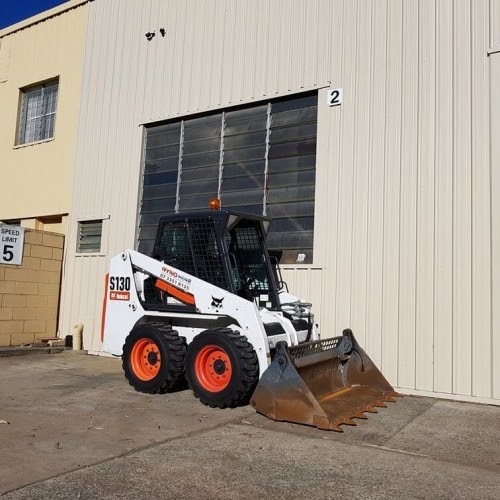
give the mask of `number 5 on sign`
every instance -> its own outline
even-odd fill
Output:
[[[328,104],[330,107],[337,106],[342,104],[343,93],[343,89],[341,88],[337,88],[335,89],[330,89],[329,88],[327,98],[328,96]]]
[[[0,224],[0,264],[20,265],[22,263],[24,236],[24,228],[17,226],[15,226]]]

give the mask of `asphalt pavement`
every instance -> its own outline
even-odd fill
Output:
[[[257,414],[249,407],[227,410],[210,409],[200,404],[188,390],[172,394],[153,396],[135,392],[123,378],[120,362],[115,359],[63,353],[49,355],[0,358],[0,421],[9,422],[0,424],[0,496],[10,499],[204,498],[234,499],[239,498],[439,498],[500,499],[500,407],[407,396],[353,427],[345,426],[342,434],[287,423],[273,422]]]

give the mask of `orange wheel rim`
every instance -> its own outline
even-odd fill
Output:
[[[195,360],[195,373],[198,381],[202,388],[210,392],[219,392],[225,389],[230,383],[232,372],[231,362],[226,352],[218,346],[214,345],[206,345],[197,354]]]
[[[158,375],[161,365],[161,356],[158,345],[150,339],[146,338],[140,338],[134,345],[132,349],[130,359],[132,372],[136,377],[142,381],[150,381]]]

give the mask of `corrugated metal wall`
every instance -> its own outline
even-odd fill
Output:
[[[494,201],[500,186],[492,182],[490,150],[490,97],[499,86],[499,71],[490,73],[490,65],[498,55],[486,53],[500,44],[499,0],[385,0],[289,0],[223,1],[110,0],[92,2],[87,45],[77,158],[70,250],[75,247],[76,219],[110,217],[105,223],[107,251],[93,257],[68,257],[62,326],[65,332],[76,319],[86,322],[85,348],[99,350],[99,325],[102,284],[108,256],[134,244],[143,136],[139,124],[315,88],[319,89],[315,251],[313,266],[289,266],[283,271],[293,289],[316,304],[324,337],[338,334],[343,327],[350,327],[392,383],[408,392],[435,393],[490,402],[500,402],[499,371],[498,308],[492,308],[499,286],[498,251],[493,215],[500,213]],[[325,104],[329,85],[344,87],[344,103],[332,109]],[[148,43],[144,33],[155,30],[157,35]]]
[[[500,226],[499,222],[500,206],[500,96],[499,90],[500,86],[500,0],[491,0],[490,5],[490,73],[489,77],[490,81],[489,94],[491,100],[489,104],[490,112],[490,137],[491,141],[490,148],[491,153],[490,164],[491,186],[489,193],[491,197],[491,217],[489,221],[491,229],[491,290],[492,295],[491,302],[491,331],[492,336],[491,363],[491,385],[492,395],[497,402],[500,397],[500,280]]]

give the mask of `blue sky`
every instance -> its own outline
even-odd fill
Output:
[[[0,29],[2,29],[13,24],[56,6],[65,2],[65,0],[0,0]]]

